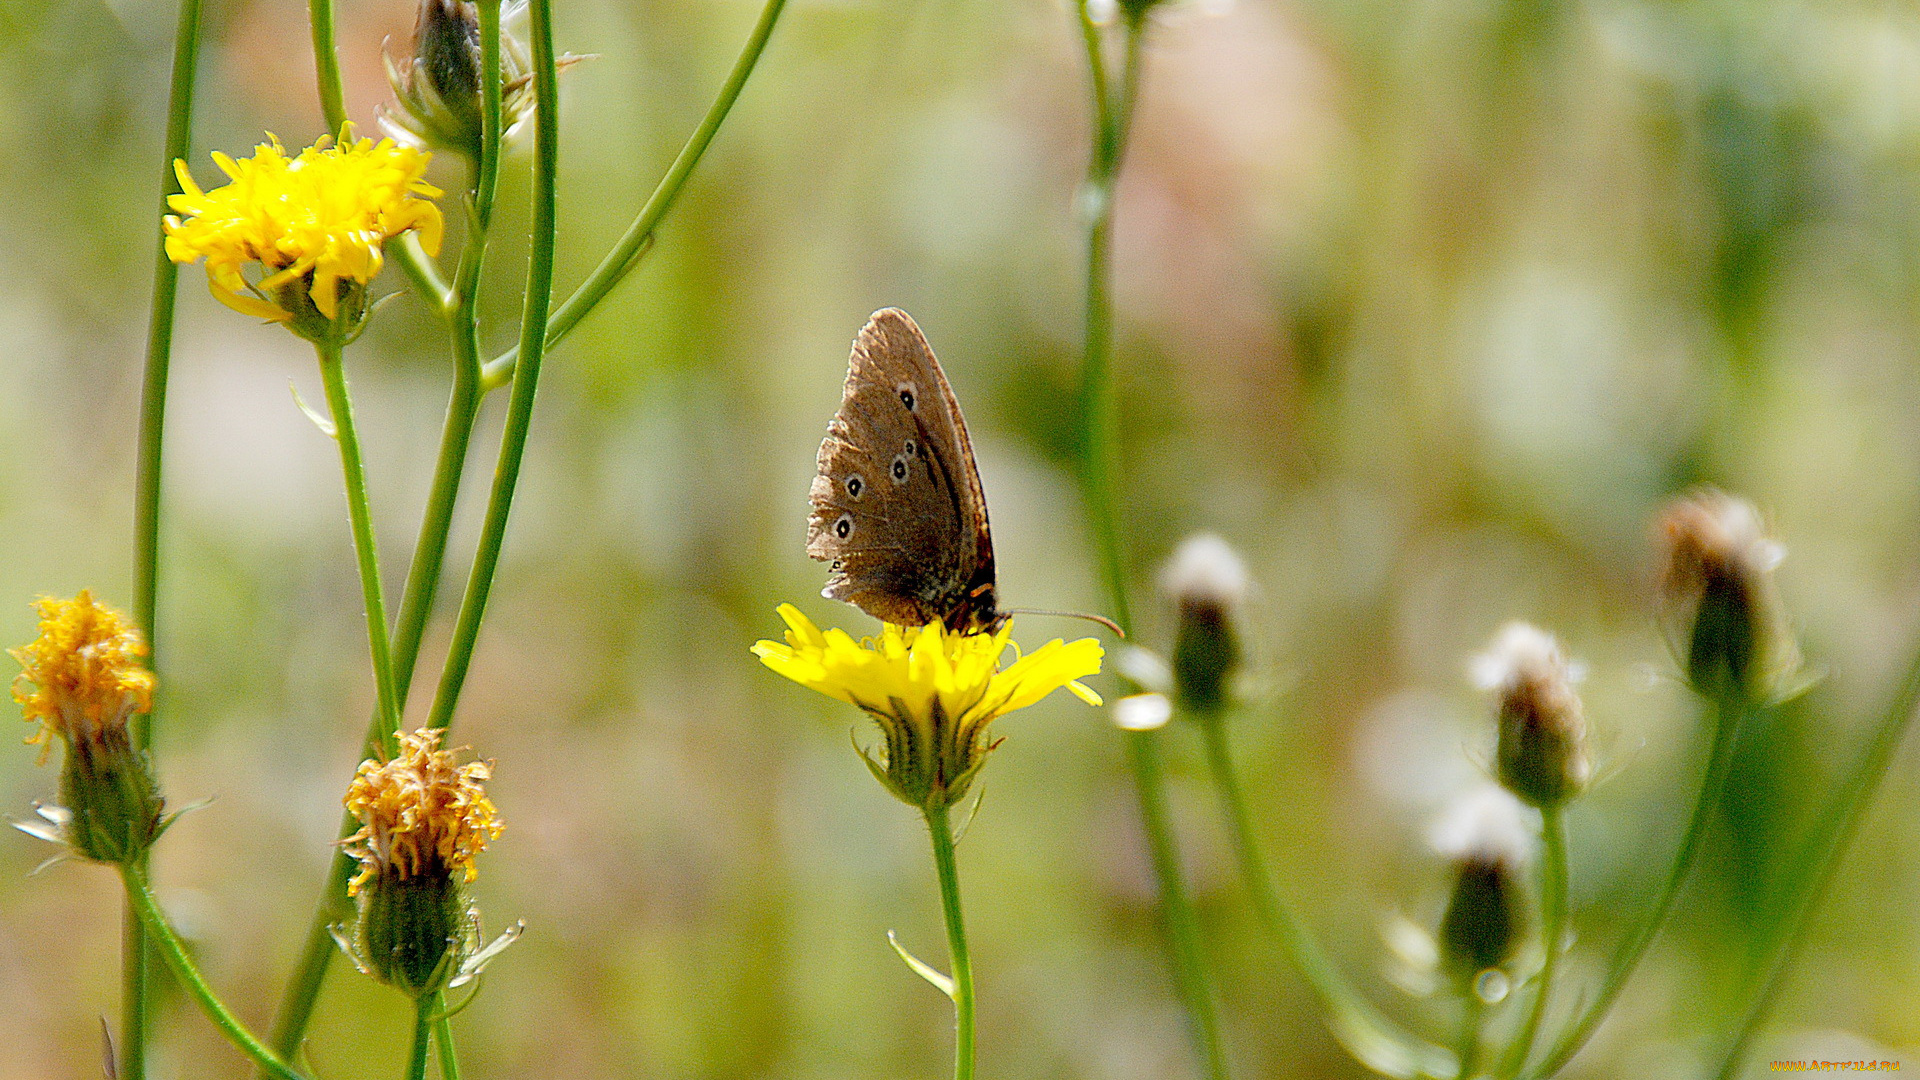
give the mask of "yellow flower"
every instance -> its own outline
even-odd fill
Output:
[[[345,309],[352,330],[365,312],[365,287],[383,268],[382,244],[403,232],[416,229],[427,252],[438,252],[444,222],[438,207],[428,200],[442,193],[422,179],[431,154],[387,140],[353,139],[348,125],[338,146],[329,135],[290,158],[276,137],[258,145],[252,158],[237,160],[216,151],[212,157],[231,182],[204,192],[193,180],[184,161],[174,162],[183,192],[168,198],[173,214],[164,219],[167,253],[175,262],[189,263],[205,257],[212,295],[237,311],[271,320],[296,323],[311,310],[330,323]],[[242,269],[256,262],[264,275],[249,283]]]
[[[459,876],[462,883],[472,882],[476,874],[474,859],[503,828],[483,786],[490,777],[490,763],[478,761],[455,767],[452,752],[437,749],[442,732],[434,728],[403,735],[401,754],[389,762],[363,761],[343,801],[364,827],[347,839],[348,851],[362,862],[362,871],[349,885],[349,895],[356,895],[364,884],[383,874],[403,881],[418,876]]]
[[[70,602],[46,597],[35,604],[41,617],[39,636],[27,646],[10,651],[25,669],[13,680],[12,691],[27,720],[40,725],[25,742],[41,746],[40,761],[44,764],[56,735],[66,748],[60,786],[62,806],[41,808],[41,816],[54,826],[54,831],[22,826],[36,836],[66,844],[78,856],[108,863],[127,863],[141,858],[169,823],[145,753],[135,747],[128,723],[133,713],[150,711],[155,678],[139,661],[148,651],[140,633],[123,614],[95,602],[85,590]]]
[[[879,723],[887,743],[883,763],[866,758],[878,779],[904,801],[929,810],[959,801],[993,745],[984,735],[988,722],[1038,701],[1062,686],[1089,704],[1100,705],[1100,697],[1076,680],[1099,672],[1104,651],[1091,637],[1068,643],[1056,639],[1002,669],[999,664],[1010,642],[1010,623],[993,632],[961,633],[935,623],[914,629],[887,624],[878,638],[857,642],[840,628],[823,632],[792,604],[778,609],[789,628],[784,644],[763,639],[751,649],[768,667],[800,684],[863,709]]]
[[[69,602],[45,596],[34,605],[40,615],[39,636],[27,646],[9,652],[25,669],[13,679],[12,692],[27,720],[41,725],[26,741],[41,746],[40,762],[44,763],[55,735],[66,739],[85,738],[105,729],[124,729],[131,714],[150,712],[155,677],[140,664],[148,649],[141,634],[122,613],[95,602],[87,590]]]

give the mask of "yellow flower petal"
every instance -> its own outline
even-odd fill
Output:
[[[916,806],[957,799],[990,745],[982,731],[991,720],[1035,703],[1063,686],[1088,704],[1100,704],[1099,696],[1076,680],[1099,672],[1104,652],[1098,641],[1089,638],[1069,643],[1056,640],[1002,668],[1011,633],[1010,623],[995,632],[960,633],[936,623],[914,629],[885,624],[877,637],[859,641],[840,628],[823,631],[795,607],[783,604],[778,611],[788,628],[784,643],[762,639],[751,650],[768,668],[804,686],[869,711],[889,736],[886,774],[895,793]],[[921,756],[912,761],[902,760],[909,750]]]
[[[314,307],[329,319],[337,314],[340,281],[366,285],[384,266],[383,244],[404,232],[416,231],[428,253],[437,253],[445,225],[439,208],[427,200],[442,193],[422,178],[432,155],[391,141],[347,138],[346,132],[337,144],[326,137],[291,159],[273,136],[256,147],[253,157],[238,160],[216,151],[212,158],[230,182],[206,191],[194,183],[182,160],[174,163],[183,191],[167,200],[175,214],[164,218],[168,257],[182,264],[206,258],[209,275],[221,281],[215,294],[230,306],[254,315],[265,301],[247,302],[244,292],[272,293],[297,279],[310,277],[309,294]],[[241,274],[243,267],[259,266],[259,284],[249,288]]]

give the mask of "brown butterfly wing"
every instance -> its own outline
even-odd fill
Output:
[[[807,552],[812,558],[832,561],[824,596],[848,602],[889,623],[914,626],[942,620],[959,629],[977,629],[996,621],[992,550],[984,497],[968,434],[953,392],[921,331],[904,311],[890,308],[875,312],[855,340],[841,404],[821,445],[812,489]]]

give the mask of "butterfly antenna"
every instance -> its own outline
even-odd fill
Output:
[[[1084,620],[1097,623],[1109,629],[1117,636],[1123,639],[1128,635],[1115,621],[1103,616],[1080,612],[1046,609],[1014,608],[1004,609],[1003,613],[1010,616],[1020,614],[1062,617]]]

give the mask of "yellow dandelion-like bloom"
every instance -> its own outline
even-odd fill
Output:
[[[383,267],[382,245],[391,238],[414,229],[428,253],[437,255],[443,228],[442,212],[429,200],[443,193],[422,179],[431,154],[390,140],[352,139],[349,125],[337,145],[330,136],[290,158],[276,137],[258,145],[252,158],[238,160],[216,151],[212,157],[231,182],[205,191],[193,181],[184,161],[174,162],[183,192],[168,198],[174,213],[164,219],[167,253],[175,262],[190,263],[205,257],[212,295],[241,313],[286,323],[309,306],[330,322],[339,314],[343,291],[356,298]],[[257,262],[264,274],[257,282],[248,282],[242,271]]]
[[[763,639],[751,648],[769,668],[801,684],[863,709],[877,721],[886,740],[884,763],[867,758],[877,777],[905,802],[925,808],[950,805],[962,797],[993,745],[984,733],[991,720],[1035,703],[1062,686],[1089,704],[1100,705],[1100,697],[1077,680],[1099,672],[1104,649],[1094,638],[1067,643],[1057,639],[1001,668],[1000,662],[1010,643],[1011,622],[992,632],[957,633],[936,622],[916,629],[886,624],[878,638],[856,641],[840,628],[823,631],[791,604],[778,608],[788,627],[784,644]]]
[[[380,876],[402,881],[424,876],[471,882],[477,876],[473,860],[503,828],[483,786],[490,777],[490,763],[477,761],[455,766],[453,752],[437,749],[442,731],[425,729],[403,736],[400,755],[388,762],[363,761],[343,802],[364,826],[345,841],[348,851],[362,862],[362,870],[349,885],[349,895],[357,895],[364,884]]]
[[[40,726],[25,742],[42,746],[40,761],[44,763],[55,735],[68,740],[96,738],[100,732],[124,729],[131,714],[150,712],[155,678],[140,662],[149,651],[141,633],[124,614],[94,601],[89,590],[68,601],[45,596],[34,604],[40,616],[39,635],[32,643],[9,652],[25,669],[12,680],[12,695],[23,708],[24,718]]]

